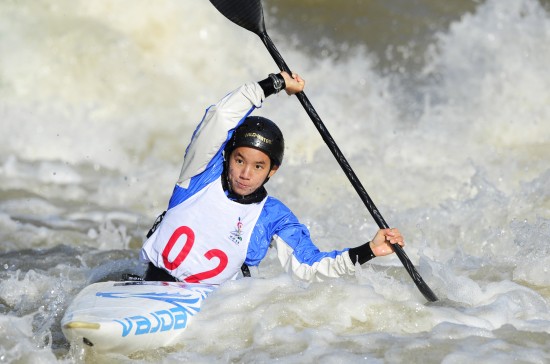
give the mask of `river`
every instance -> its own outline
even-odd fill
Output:
[[[356,276],[307,285],[291,280],[271,251],[250,279],[231,281],[210,296],[178,345],[125,357],[87,354],[64,338],[59,323],[72,298],[89,283],[120,278],[122,273],[142,274],[145,268],[137,259],[147,229],[166,206],[179,172],[185,148],[205,109],[241,83],[260,80],[278,70],[258,37],[223,18],[207,1],[83,0],[0,1],[0,363],[224,362],[335,363],[549,363],[550,359],[550,71],[550,0],[429,0],[265,1],[266,29],[290,67],[306,79],[306,93],[387,222],[405,234],[407,254],[440,301],[428,304],[394,255],[376,259],[362,266]],[[310,230],[315,243],[324,251],[360,245],[371,238],[378,228],[295,97],[280,94],[269,98],[258,113],[277,121],[286,137],[285,163],[266,189],[286,203]]]

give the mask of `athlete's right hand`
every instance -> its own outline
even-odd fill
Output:
[[[292,77],[286,72],[282,71],[281,74],[283,77],[285,81],[285,90],[288,95],[292,95],[300,92],[304,90],[305,84],[305,80],[300,77],[297,73],[292,73]]]

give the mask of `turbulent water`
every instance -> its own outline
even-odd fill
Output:
[[[264,4],[267,29],[289,66],[307,79],[306,93],[389,225],[400,227],[406,238],[406,252],[441,301],[428,305],[396,257],[376,258],[355,276],[304,286],[285,274],[272,252],[254,273],[255,278],[232,281],[210,296],[178,346],[140,353],[130,357],[96,355],[64,340],[59,321],[75,294],[92,282],[119,278],[122,273],[141,274],[145,267],[136,260],[146,230],[166,205],[179,170],[186,145],[205,108],[244,82],[262,79],[277,68],[257,36],[227,21],[207,1],[83,0],[1,1],[0,9],[0,363],[184,362],[377,363],[549,363],[550,357],[550,2],[533,0],[445,1],[269,1]],[[279,122],[287,141],[285,165],[267,186],[270,193],[286,202],[309,228],[319,248],[330,250],[359,245],[371,238],[377,227],[296,99],[282,94],[269,98],[259,113]]]

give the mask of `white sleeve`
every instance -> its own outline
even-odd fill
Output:
[[[264,92],[258,83],[247,83],[236,90],[230,93],[216,104],[208,108],[203,119],[195,131],[186,152],[183,164],[178,181],[178,186],[186,188],[189,182],[190,178],[204,171],[209,162],[219,150],[226,141],[228,137],[228,132],[236,127],[241,121],[246,116],[255,108],[260,108],[265,97]]]
[[[291,272],[297,278],[310,282],[315,281],[317,282],[326,280],[328,278],[334,278],[346,275],[353,275],[356,269],[349,256],[348,251],[343,251],[338,254],[322,256],[318,259],[308,264],[299,261],[293,248],[279,236],[275,235],[273,238],[273,242],[277,250],[278,257],[283,267],[287,272]]]

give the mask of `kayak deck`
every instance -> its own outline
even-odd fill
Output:
[[[61,322],[62,331],[69,341],[80,341],[94,348],[98,352],[106,353],[111,352],[126,354],[141,350],[149,350],[175,343],[188,326],[192,318],[199,312],[203,301],[217,286],[197,283],[171,282],[111,282],[93,283],[83,289],[69,306]]]

